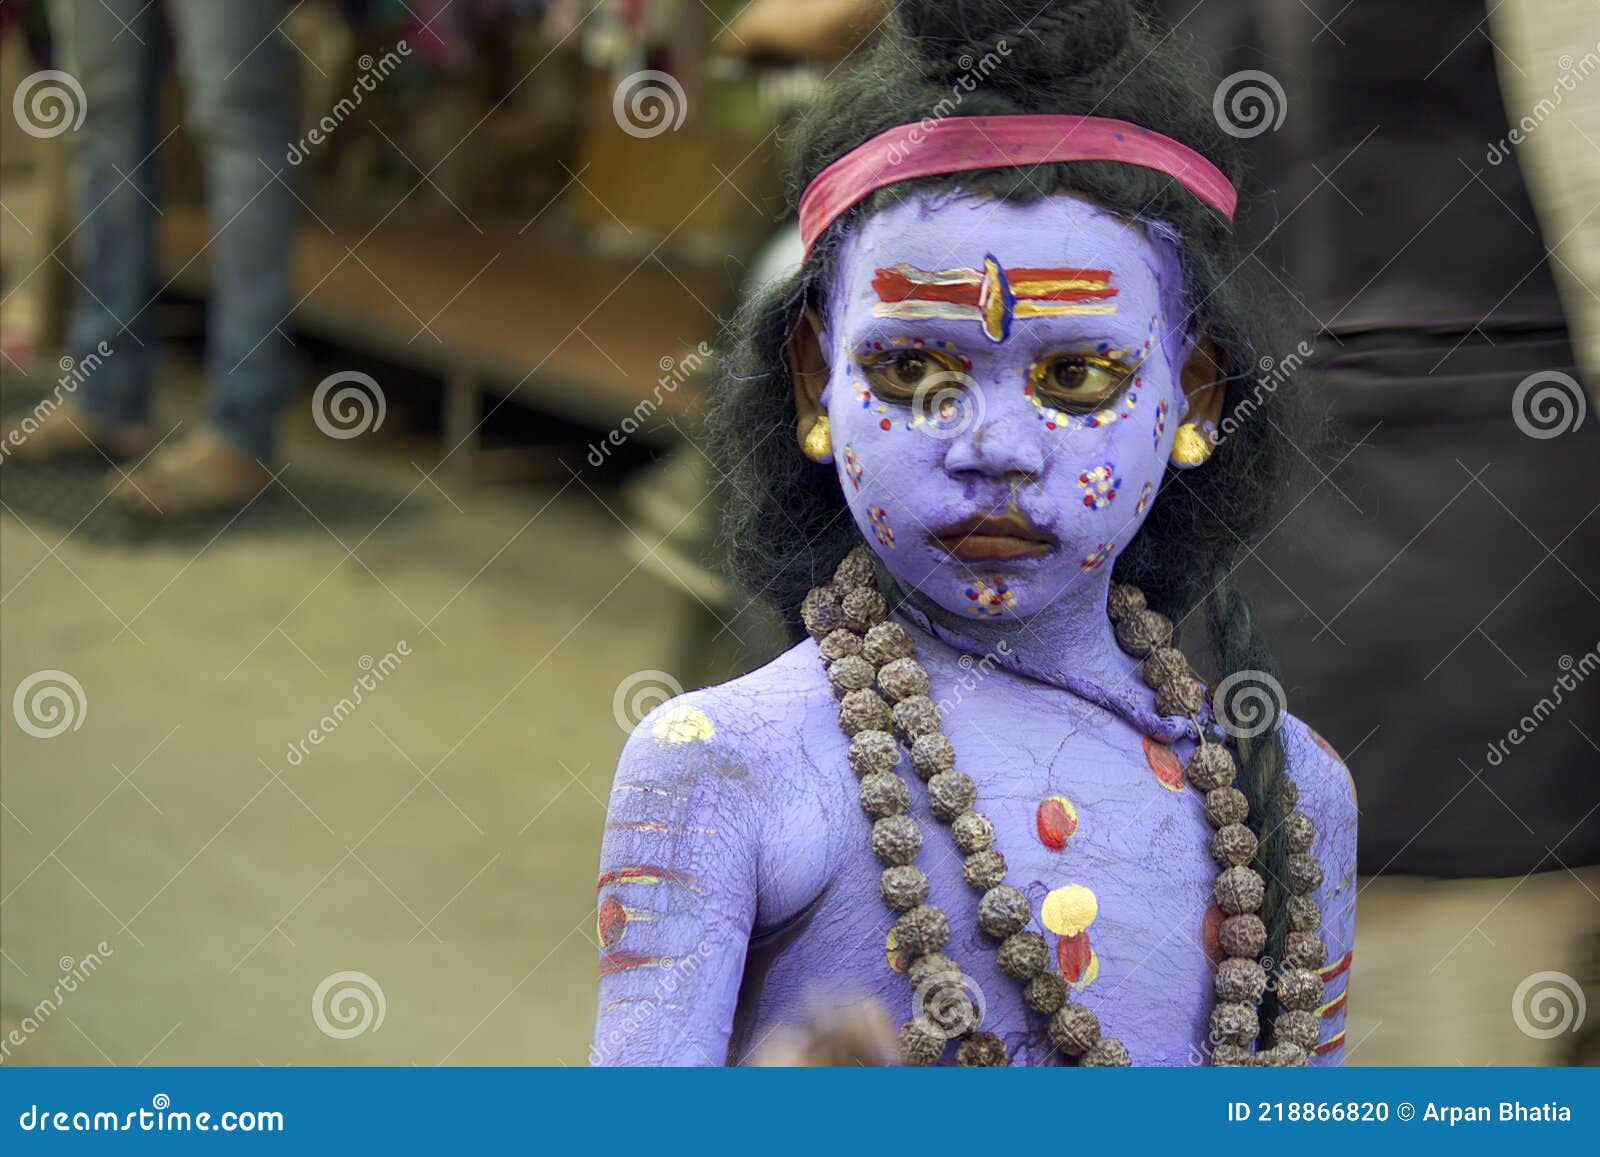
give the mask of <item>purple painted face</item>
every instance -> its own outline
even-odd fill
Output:
[[[1104,589],[1115,557],[1136,534],[1163,476],[1175,431],[1187,408],[1179,378],[1188,350],[1180,264],[1174,246],[1082,199],[1064,195],[1019,205],[974,196],[917,196],[872,215],[841,249],[821,343],[831,371],[823,398],[830,420],[835,462],[846,499],[860,530],[898,579],[949,611],[966,616],[1028,616],[1085,582]]]

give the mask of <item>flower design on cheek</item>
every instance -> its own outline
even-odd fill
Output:
[[[889,549],[894,549],[894,532],[890,526],[886,510],[881,507],[871,507],[869,511],[869,521],[876,539],[879,544]]]
[[[857,455],[851,446],[847,445],[843,451],[843,468],[853,488],[859,491],[864,470]]]
[[[1120,479],[1115,476],[1112,464],[1106,463],[1081,473],[1078,480],[1079,487],[1087,491],[1083,498],[1084,505],[1091,510],[1103,509],[1113,501],[1120,486]]]
[[[1167,401],[1163,400],[1157,404],[1153,435],[1153,447],[1158,450],[1166,428],[1166,420],[1169,408]]]
[[[1144,485],[1136,504],[1135,511],[1136,515],[1143,515],[1148,508],[1153,491],[1153,484],[1147,481]]]
[[[1005,580],[997,576],[986,583],[982,580],[975,580],[965,591],[967,597],[973,604],[972,610],[975,614],[998,617],[1014,610],[1016,601]]]
[[[1099,569],[1111,556],[1113,549],[1113,544],[1104,542],[1099,544],[1093,552],[1087,556],[1081,566],[1081,571],[1086,574]]]

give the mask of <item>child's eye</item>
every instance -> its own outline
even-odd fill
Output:
[[[1117,360],[1093,355],[1059,353],[1045,356],[1034,362],[1029,371],[1029,385],[1034,398],[1041,403],[1067,412],[1086,413],[1101,408],[1124,388],[1133,375],[1133,369]]]
[[[875,393],[888,400],[910,401],[923,386],[935,386],[941,392],[947,392],[952,388],[961,388],[967,370],[961,360],[950,354],[928,350],[899,350],[874,354],[862,359],[862,367]]]

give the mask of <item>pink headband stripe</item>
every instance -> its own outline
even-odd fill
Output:
[[[800,229],[807,257],[818,238],[844,213],[877,190],[905,180],[970,171],[1076,161],[1118,161],[1167,173],[1231,222],[1237,205],[1237,192],[1226,176],[1204,156],[1175,140],[1127,122],[1105,118],[1064,115],[964,116],[898,126],[876,135],[827,167],[809,186],[799,202]]]

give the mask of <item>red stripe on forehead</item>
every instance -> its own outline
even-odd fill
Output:
[[[877,270],[872,285],[880,301],[891,303],[910,301],[933,301],[975,306],[981,304],[982,274],[975,269],[928,272],[901,265]],[[1111,271],[1069,268],[1018,268],[1004,270],[1017,300],[1059,301],[1063,302],[1105,300],[1118,296],[1118,290],[1110,286]],[[1030,289],[1028,283],[1083,282],[1082,286],[1059,286],[1044,290]]]
[[[932,275],[902,267],[893,269],[878,269],[872,285],[880,301],[897,302],[909,300],[940,301],[973,306],[978,304],[981,287],[976,271],[972,271],[974,279],[969,283],[934,282],[921,279]]]

